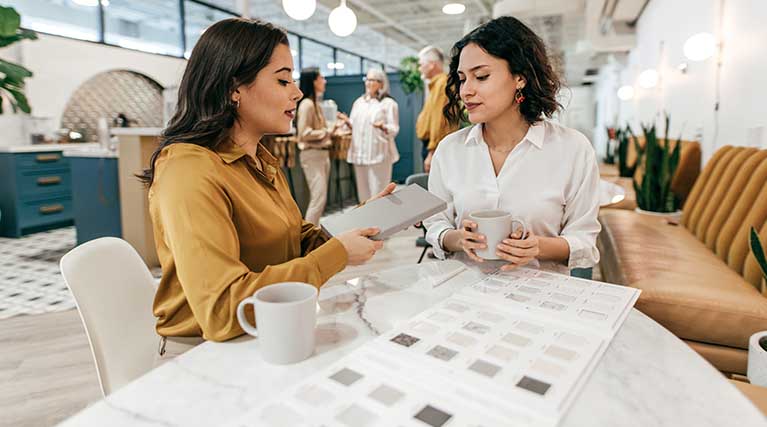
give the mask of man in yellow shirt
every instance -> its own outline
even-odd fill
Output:
[[[459,128],[448,123],[443,114],[443,109],[448,101],[445,91],[447,82],[447,75],[444,71],[444,55],[437,47],[427,46],[419,52],[419,70],[424,81],[428,82],[428,91],[424,106],[417,119],[416,128],[417,137],[423,141],[424,145],[423,155],[424,159],[424,172],[429,172],[433,154],[440,141],[448,134]]]

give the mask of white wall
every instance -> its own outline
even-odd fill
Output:
[[[98,73],[118,69],[139,72],[152,78],[165,87],[177,85],[183,73],[186,61],[182,59],[146,53],[65,38],[40,34],[37,41],[23,41],[21,45],[0,50],[0,56],[19,62],[34,73],[33,77],[27,80],[26,93],[32,108],[32,115],[38,117],[51,117],[58,127],[68,99],[80,85]],[[27,143],[22,118],[3,115],[0,122],[4,130],[0,135],[0,145],[18,145]]]
[[[584,134],[587,138],[593,142],[594,134],[593,135],[595,116],[595,103],[593,95],[594,91],[591,86],[576,86],[563,88],[560,93],[560,101],[564,107],[559,116],[560,122],[566,126],[577,130]]]
[[[767,0],[730,0],[725,2],[720,32],[719,17],[719,0],[651,0],[637,25],[637,47],[630,52],[626,65],[617,67],[618,78],[609,66],[603,69],[597,87],[598,111],[597,128],[614,124],[610,115],[616,112],[612,106],[617,102],[619,125],[630,122],[635,131],[639,131],[639,122],[650,122],[665,111],[671,114],[671,135],[675,137],[681,134],[684,139],[695,139],[696,135],[701,135],[704,161],[711,157],[716,149],[725,145],[765,145],[767,134],[762,128],[767,125],[767,87],[764,82],[767,71]],[[720,87],[721,100],[718,121],[715,113],[717,72],[716,57],[703,62],[690,62],[683,56],[683,46],[688,37],[699,32],[721,33],[723,48]],[[662,79],[654,89],[642,89],[635,83],[639,73],[646,68],[658,68]],[[616,90],[622,84],[634,85],[636,94],[633,100],[625,102],[617,101]],[[688,73],[682,74],[677,68],[681,62],[688,62]]]

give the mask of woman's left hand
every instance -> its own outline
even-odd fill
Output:
[[[501,242],[496,249],[497,255],[502,259],[510,263],[501,267],[501,271],[508,271],[527,264],[538,256],[540,252],[539,245],[539,239],[529,230],[527,237],[523,239],[520,232],[513,233]]]
[[[378,129],[384,132],[384,133],[388,133],[388,131],[385,126],[383,121],[377,121],[372,124],[374,128]]]

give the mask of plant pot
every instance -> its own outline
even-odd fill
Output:
[[[671,213],[648,211],[638,208],[635,208],[635,212],[645,215],[658,217],[667,219],[672,220],[678,223],[681,220],[682,212],[680,209],[675,212],[669,212]]]

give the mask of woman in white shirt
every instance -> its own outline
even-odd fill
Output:
[[[365,83],[365,94],[356,100],[353,104],[349,119],[343,117],[352,129],[352,139],[346,160],[354,166],[358,197],[360,201],[367,200],[391,182],[392,172],[392,165],[399,160],[399,154],[396,147],[395,138],[399,131],[398,106],[396,102],[389,94],[389,81],[384,71],[379,69],[372,69],[367,72]]]
[[[441,141],[433,157],[428,189],[448,202],[447,210],[424,221],[428,231],[427,238],[439,258],[445,258],[445,252],[461,252],[471,259],[482,263],[474,251],[485,248],[485,236],[475,232],[477,226],[468,216],[475,210],[498,209],[509,211],[514,218],[522,219],[528,225],[529,235],[511,234],[495,250],[504,263],[503,271],[526,265],[567,274],[571,268],[589,268],[600,260],[595,240],[601,228],[597,218],[599,207],[598,190],[599,176],[595,153],[588,140],[575,130],[547,121],[561,106],[556,100],[560,82],[548,59],[543,41],[533,31],[513,17],[500,17],[478,27],[454,45],[446,91],[449,101],[444,114],[455,124],[468,112],[468,119],[473,125],[449,135]]]

